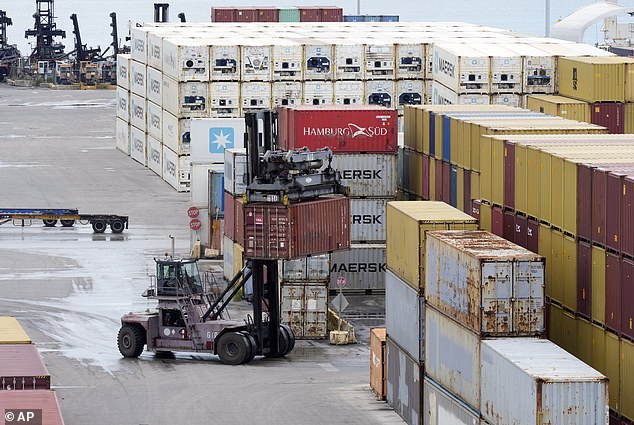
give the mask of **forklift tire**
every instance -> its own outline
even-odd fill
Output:
[[[57,220],[56,219],[46,220],[47,219],[43,220],[43,225],[46,227],[53,227],[57,224]]]
[[[284,355],[288,354],[294,349],[295,345],[295,338],[294,334],[290,326],[281,323],[280,328],[286,331],[288,335],[289,340],[289,344],[287,350],[284,354]]]
[[[104,233],[106,229],[106,223],[104,220],[98,219],[99,220],[94,220],[92,223],[92,228],[95,233]]]
[[[72,227],[74,225],[75,221],[73,220],[60,220],[61,225],[64,227]]]
[[[118,234],[123,232],[125,225],[124,227],[124,222],[120,220],[113,220],[110,222],[110,226],[112,233]]]
[[[242,334],[234,332],[228,332],[221,336],[218,342],[217,352],[220,359],[224,364],[237,365],[244,363],[251,353],[249,340]]]
[[[265,356],[269,358],[276,358],[285,356],[289,352],[290,340],[289,334],[286,331],[282,326],[280,326],[279,333],[280,338],[279,339],[279,351],[269,353]]]
[[[240,332],[240,334],[244,335],[248,341],[250,349],[250,353],[247,357],[243,363],[248,363],[253,360],[255,356],[257,351],[257,347],[255,339],[252,335],[246,332]]]
[[[137,358],[143,351],[146,340],[144,329],[140,326],[135,324],[126,324],[121,327],[118,336],[118,347],[121,354],[125,357]]]

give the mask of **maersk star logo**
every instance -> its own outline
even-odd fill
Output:
[[[209,153],[223,153],[225,149],[234,147],[234,128],[211,128],[209,131]]]

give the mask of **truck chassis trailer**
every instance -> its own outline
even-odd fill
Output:
[[[95,233],[104,233],[108,225],[113,233],[119,233],[128,228],[128,216],[123,216],[108,214],[80,214],[77,209],[6,209],[0,208],[0,225],[10,222],[12,222],[14,226],[23,227],[31,226],[33,220],[41,220],[45,227],[53,227],[59,222],[64,227],[72,227],[77,221],[81,224],[90,224]]]

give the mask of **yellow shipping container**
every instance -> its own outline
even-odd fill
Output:
[[[546,258],[546,273],[545,292],[547,296],[551,296],[553,289],[553,265],[551,260],[552,256],[552,237],[551,230],[546,224],[539,224],[538,241],[538,254]]]
[[[591,293],[591,314],[593,320],[599,323],[605,324],[605,305],[606,299],[605,295],[606,257],[605,251],[602,247],[592,246],[592,262]]]
[[[594,360],[593,353],[594,348],[593,331],[593,325],[588,321],[577,317],[577,330],[576,351],[575,355],[584,362],[589,365],[593,365]],[[603,345],[604,347],[604,340]]]
[[[606,371],[606,332],[604,328],[591,323],[592,359],[589,364],[596,369],[607,376]],[[584,338],[581,331],[580,332],[581,338]],[[589,322],[583,321],[585,323]]]
[[[244,249],[241,245],[235,242],[234,241],[233,248],[233,267],[234,273],[237,273],[238,271],[243,269],[244,265],[244,258],[243,260]]]
[[[23,329],[19,323],[14,317],[6,316],[0,316],[0,344],[31,344],[31,339]]]
[[[578,321],[573,315],[566,311],[564,311],[563,316],[563,341],[561,345],[562,348],[571,353],[577,353],[578,327]]]
[[[481,199],[479,188],[480,188],[480,173],[473,171],[471,173],[471,199]]]
[[[617,411],[621,408],[621,372],[622,366],[620,341],[618,336],[608,331],[605,332],[606,339],[605,343],[606,349],[606,363],[605,374],[609,379],[609,403],[611,408]],[[634,393],[631,393],[623,398],[625,402],[625,398],[634,406]]]
[[[464,185],[464,171],[461,167],[457,167],[457,194],[456,205],[457,209],[461,211],[465,211],[464,199],[465,190]],[[466,211],[470,211],[470,205],[469,207]]]
[[[621,339],[620,356],[621,363],[620,372],[620,389],[621,393],[620,408],[620,413],[625,416],[631,419],[634,419],[634,366],[634,345],[633,343],[624,339]]]
[[[425,178],[423,175],[423,154],[413,151],[409,151],[408,160],[408,166],[409,172],[408,181],[409,191],[422,199],[422,193],[423,178]]]
[[[563,305],[574,311],[578,310],[577,309],[577,244],[575,239],[568,236],[563,236],[563,243]]]
[[[425,234],[427,230],[457,230],[461,229],[478,230],[477,220],[443,202],[419,201],[408,202],[402,201],[388,202],[386,216],[387,226],[386,239],[386,247],[387,267],[414,288],[423,290],[424,286],[425,242]]]
[[[625,58],[597,57],[560,57],[558,63],[558,75],[559,93],[564,96],[570,97],[591,103],[600,102],[625,102],[625,63],[632,61]]]
[[[624,107],[624,132],[627,134],[634,134],[634,103],[626,103]]]
[[[480,208],[480,226],[481,230],[485,230],[490,232],[492,229],[492,208],[490,204],[481,203]]]
[[[591,122],[591,113],[590,104],[583,101],[556,95],[543,95],[527,95],[526,107],[531,110],[576,121],[587,122]]]
[[[433,157],[429,157],[429,200],[435,200],[436,198],[435,188],[436,184],[436,161]],[[442,176],[439,177],[442,178]]]
[[[625,102],[634,102],[634,61],[632,61],[630,57],[629,60],[625,62]]]
[[[552,279],[550,287],[551,291],[550,295],[548,292],[549,284],[545,285],[547,290],[546,295],[562,304],[564,300],[564,264],[563,241],[563,234],[555,229],[551,229],[551,252],[550,256],[546,256],[546,262],[552,264]]]
[[[564,317],[563,319],[564,310],[554,304],[550,304],[550,314],[549,339],[554,343],[561,347],[564,343]]]

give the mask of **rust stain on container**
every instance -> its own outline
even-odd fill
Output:
[[[385,400],[386,396],[386,370],[387,366],[386,359],[386,328],[371,328],[370,333],[370,384],[372,389],[381,400]]]

